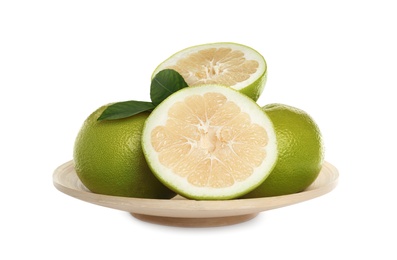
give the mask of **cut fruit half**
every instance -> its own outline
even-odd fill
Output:
[[[213,85],[202,85],[204,86],[185,88],[171,95],[155,108],[145,123],[142,136],[142,145],[145,157],[153,172],[161,182],[182,196],[193,199],[227,199],[236,198],[247,193],[262,183],[274,167],[277,157],[277,147],[276,136],[270,119],[253,100],[240,93],[225,86]]]
[[[240,44],[219,42],[221,43],[212,43],[195,46],[187,48],[173,55],[160,64],[153,73],[152,78],[160,71],[166,69],[173,69],[180,73],[190,87],[205,84],[218,84],[228,86],[248,96],[256,101],[263,91],[267,77],[267,67],[266,62],[262,55],[252,48]]]

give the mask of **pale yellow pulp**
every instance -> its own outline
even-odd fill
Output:
[[[254,60],[247,60],[244,56],[244,52],[237,50],[233,50],[230,48],[210,48],[208,49],[200,50],[190,54],[186,57],[179,59],[175,65],[169,67],[170,69],[174,69],[181,74],[189,86],[194,86],[204,84],[210,84],[214,83],[229,86],[233,86],[250,78],[250,76],[256,72],[259,66],[258,62]]]
[[[186,179],[192,185],[202,187],[222,188],[232,186],[237,182],[243,181],[253,174],[255,168],[261,164],[266,156],[266,148],[268,141],[267,132],[263,127],[251,122],[250,115],[242,111],[236,103],[228,100],[223,94],[211,92],[200,95],[193,95],[185,98],[183,102],[178,102],[172,105],[168,112],[168,117],[165,125],[157,126],[151,133],[151,143],[158,155],[160,163],[169,168],[176,174]]]

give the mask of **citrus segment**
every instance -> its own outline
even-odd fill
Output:
[[[160,71],[164,69],[172,69],[179,72],[189,86],[196,86],[206,84],[219,84],[231,87],[245,94],[255,100],[257,100],[262,92],[266,82],[267,66],[263,56],[250,47],[234,43],[222,43],[213,43],[194,46],[185,49],[171,56],[157,67],[153,74],[153,77]]]
[[[218,199],[233,198],[248,192],[257,186],[265,179],[275,163],[277,156],[277,147],[275,135],[272,124],[266,115],[255,102],[243,95],[227,87],[215,85],[202,85],[204,86],[183,89],[173,94],[159,105],[151,114],[145,124],[142,139],[144,153],[149,165],[157,177],[165,184],[175,191],[189,198],[204,199]]]

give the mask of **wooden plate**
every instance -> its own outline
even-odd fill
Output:
[[[154,199],[146,199],[112,196],[92,193],[81,183],[74,169],[73,161],[69,161],[59,166],[53,173],[53,182],[55,187],[60,191],[66,194],[84,201],[103,206],[129,212],[135,217],[144,221],[165,225],[191,227],[198,227],[221,226],[234,224],[250,220],[263,211],[274,209],[298,203],[321,196],[331,191],[336,187],[339,175],[338,171],[332,164],[325,162],[321,171],[317,179],[309,188],[302,192],[289,195],[263,198],[249,199],[241,199],[217,201],[204,201],[188,200],[178,196],[170,200]]]

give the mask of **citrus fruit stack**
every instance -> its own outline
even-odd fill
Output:
[[[76,172],[84,185],[92,192],[111,195],[158,199],[168,199],[178,194],[188,199],[213,200],[240,198],[254,198],[289,194],[304,191],[317,177],[323,164],[323,145],[319,129],[312,118],[302,110],[282,104],[270,104],[261,108],[256,102],[263,91],[267,75],[267,65],[262,55],[250,47],[233,43],[211,43],[187,48],[169,57],[155,69],[152,80],[157,80],[156,75],[165,70],[172,70],[179,74],[188,86],[174,91],[154,106],[148,105],[148,111],[113,120],[101,120],[100,116],[108,106],[101,107],[87,118],[76,139],[74,150],[74,160]],[[156,84],[165,90],[174,89],[162,84]]]

